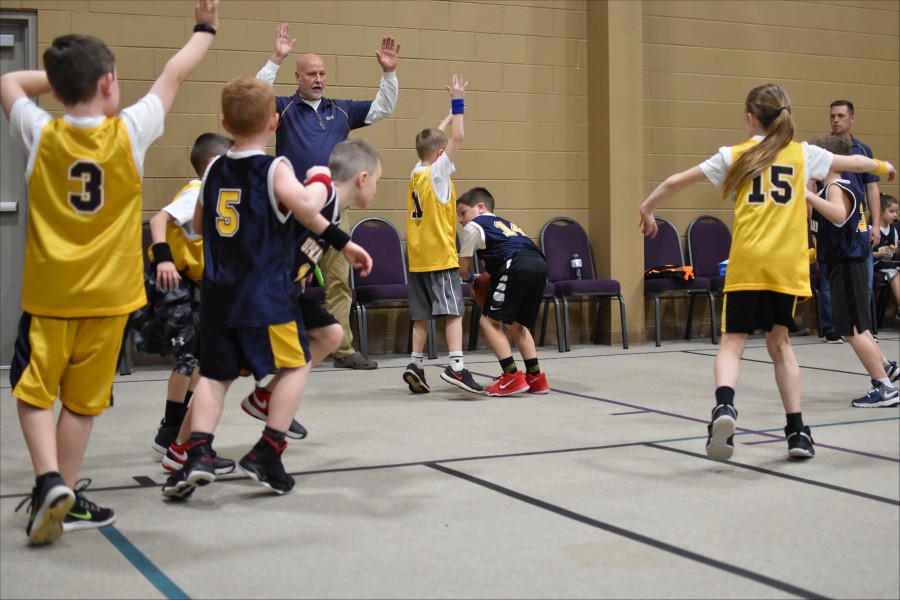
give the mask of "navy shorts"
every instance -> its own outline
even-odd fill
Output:
[[[285,323],[255,327],[224,327],[201,322],[201,346],[200,375],[218,381],[231,381],[242,375],[250,374],[259,381],[278,368],[297,368],[306,365],[310,359],[309,343],[303,321],[299,319]]]
[[[509,324],[516,323],[533,330],[539,312],[548,275],[547,263],[543,256],[534,252],[522,251],[507,262],[499,271],[496,279],[492,276],[483,314],[494,320]]]

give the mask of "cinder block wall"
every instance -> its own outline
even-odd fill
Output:
[[[253,76],[271,53],[276,25],[288,21],[296,38],[295,55],[309,50],[324,56],[328,73],[328,96],[357,99],[374,98],[381,72],[374,55],[382,37],[391,34],[401,43],[399,104],[392,118],[353,133],[372,141],[383,152],[384,174],[372,212],[350,211],[351,223],[371,214],[386,218],[403,231],[407,178],[415,161],[414,136],[420,129],[436,125],[449,110],[445,86],[453,72],[462,72],[468,79],[466,138],[455,179],[459,192],[480,184],[494,191],[501,211],[535,238],[548,218],[562,213],[588,224],[588,127],[587,0],[432,1],[428,0],[255,1],[223,0],[220,32],[208,56],[182,88],[167,120],[166,132],[146,156],[144,209],[147,217],[164,205],[193,173],[188,160],[191,142],[203,131],[219,131],[219,95],[223,82],[238,75]],[[644,127],[643,154],[645,189],[647,193],[670,173],[697,164],[721,146],[743,140],[742,103],[748,89],[763,82],[778,81],[791,93],[800,139],[828,132],[828,103],[841,96],[857,104],[856,133],[887,161],[900,162],[898,3],[877,1],[739,1],[727,2],[643,0],[643,85]],[[0,9],[37,11],[39,54],[58,35],[83,31],[105,39],[116,55],[124,105],[144,94],[167,60],[188,39],[193,23],[192,2],[177,0],[126,2],[115,0],[0,0]],[[710,187],[699,185],[670,202],[659,211],[683,232],[692,217],[711,212],[731,224],[731,209]],[[372,325],[373,337],[384,337],[388,343],[372,350],[405,351],[407,326],[404,318],[377,317]],[[287,58],[279,74],[275,89],[285,95],[293,93],[293,58]],[[642,253],[642,241],[636,229],[638,198],[618,198],[634,207],[634,241],[619,252]],[[644,330],[644,315],[628,314],[633,344],[653,332]],[[573,340],[580,343],[589,330],[584,321],[594,310],[574,313]],[[666,315],[673,332],[684,315],[674,310]],[[60,106],[47,96],[40,104],[54,111]],[[897,196],[897,183],[882,187]]]

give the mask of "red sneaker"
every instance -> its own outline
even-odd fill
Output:
[[[529,392],[533,394],[545,394],[549,393],[550,389],[548,385],[545,373],[542,372],[537,375],[526,374],[526,380],[529,386]]]
[[[258,419],[265,421],[267,417],[271,393],[263,388],[256,386],[253,391],[242,401],[241,406],[245,412]]]
[[[529,385],[526,380],[525,374],[521,371],[517,371],[511,374],[505,372],[494,380],[498,382],[486,388],[485,393],[489,396],[506,396],[530,390]]]

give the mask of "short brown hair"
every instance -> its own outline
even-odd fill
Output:
[[[222,116],[232,134],[239,135],[251,135],[262,132],[276,109],[274,92],[271,87],[262,81],[247,77],[236,77],[227,83],[222,92]]]
[[[115,73],[115,59],[113,53],[101,39],[89,35],[73,34],[56,37],[43,55],[45,72],[52,88],[64,105],[72,105],[92,100],[96,95],[98,81],[108,73]]]
[[[850,140],[846,138],[832,134],[828,134],[819,137],[811,141],[810,144],[820,147],[833,153],[839,155],[850,155],[852,152],[852,144]]]
[[[361,172],[373,173],[381,163],[381,158],[377,150],[368,142],[361,138],[351,138],[336,145],[330,156],[328,165],[331,172],[331,177],[334,182],[345,182],[352,179]]]
[[[424,160],[433,154],[437,150],[446,148],[448,143],[448,139],[445,133],[439,129],[435,128],[430,128],[421,131],[416,138],[416,151],[420,160]]]
[[[493,197],[489,191],[483,187],[475,187],[458,197],[457,201],[457,205],[463,204],[467,206],[474,207],[479,203],[483,203],[488,211],[493,213],[495,206],[495,202]]]

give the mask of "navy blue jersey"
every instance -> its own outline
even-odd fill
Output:
[[[296,93],[291,96],[276,96],[276,108],[280,116],[276,137],[276,155],[287,157],[293,166],[299,179],[304,180],[309,167],[319,165],[327,166],[331,152],[337,144],[348,139],[350,131],[366,126],[365,120],[372,105],[372,101],[337,100],[322,98],[317,110],[305,102]]]
[[[295,290],[293,278],[296,247],[293,215],[280,207],[275,199],[271,181],[278,162],[287,159],[271,157],[261,152],[227,153],[211,165],[204,179],[200,200],[203,204],[204,267],[201,312],[201,320],[227,327],[255,327],[285,323],[299,318],[298,304],[292,300]]]
[[[485,249],[478,249],[478,257],[485,262],[485,270],[490,273],[492,278],[497,279],[500,269],[511,259],[522,251],[531,251],[543,256],[535,245],[522,229],[507,220],[492,214],[483,214],[474,218],[472,222],[478,225],[484,233]]]
[[[297,283],[308,275],[320,261],[325,252],[331,245],[314,234],[301,224],[295,221],[296,259],[294,272]],[[339,225],[341,221],[341,214],[337,197],[336,190],[332,187],[332,192],[320,214],[332,224]]]
[[[836,225],[828,220],[817,211],[813,210],[811,227],[816,237],[817,256],[819,261],[826,263],[862,260],[866,259],[870,252],[866,237],[858,235],[866,230],[865,220],[862,214],[862,201],[850,181],[839,179],[826,185],[818,194],[825,199],[827,189],[833,185],[837,185],[849,193],[851,200],[851,212],[842,225]]]

